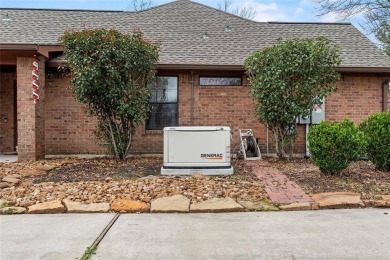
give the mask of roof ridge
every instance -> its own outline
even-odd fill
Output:
[[[0,10],[22,10],[41,11],[66,11],[85,12],[105,12],[122,13],[126,13],[124,12],[132,13],[136,13],[136,11],[115,10],[100,10],[82,9],[64,9],[46,8],[16,8],[8,7],[10,8],[0,7]]]
[[[177,0],[173,1],[162,4],[150,7],[146,9],[142,10],[136,11],[136,13],[141,13],[146,12],[150,10],[152,10],[165,6],[175,4],[182,1],[187,1],[192,2],[189,0]]]
[[[328,25],[352,25],[352,23],[348,22],[295,22],[273,21],[269,21],[266,23],[273,24],[316,24],[323,25],[321,24]]]
[[[174,2],[188,2],[205,7],[209,9],[211,9],[215,11],[221,12],[221,13],[226,15],[235,17],[248,22],[248,21],[253,23],[258,24],[267,23],[265,22],[261,22],[245,18],[226,11],[224,11],[220,9],[210,6],[197,2],[196,2],[189,0],[178,0]]]

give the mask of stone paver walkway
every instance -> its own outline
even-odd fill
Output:
[[[296,183],[291,181],[284,175],[278,170],[270,166],[268,162],[262,161],[248,161],[247,166],[251,167],[254,173],[265,185],[265,190],[274,204],[280,204],[305,203],[315,203]]]

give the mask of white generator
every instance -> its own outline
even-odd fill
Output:
[[[233,174],[233,168],[231,165],[231,132],[229,127],[164,127],[164,158],[161,170],[161,175],[191,175],[195,174],[214,175],[229,175]]]

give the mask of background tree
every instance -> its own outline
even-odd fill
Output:
[[[231,9],[232,1],[230,0],[222,0],[218,3],[217,4],[217,8],[223,11],[228,12],[241,17],[248,19],[252,19],[254,18],[256,13],[254,9],[251,7],[247,7]],[[135,11],[139,11],[147,9],[153,6],[154,5],[152,0],[132,0],[132,4],[130,8],[128,8]]]
[[[331,13],[337,14],[342,20],[359,15],[363,15],[365,21],[361,26],[369,33],[374,34],[381,44],[382,47],[387,54],[390,55],[390,0],[314,0],[318,7],[319,15],[322,16]]]
[[[146,86],[153,80],[155,72],[155,65],[158,60],[158,46],[144,39],[142,32],[137,31],[130,35],[125,35],[116,30],[97,29],[93,30],[86,29],[79,31],[66,31],[61,39],[70,72],[70,79],[73,84],[72,89],[77,100],[86,106],[89,115],[96,116],[98,120],[97,136],[108,143],[108,147],[117,159],[125,159],[129,152],[136,125],[143,124],[148,114],[148,104],[150,93]]]
[[[151,0],[132,0],[132,4],[131,9],[135,11],[139,11],[147,9],[152,7],[153,5],[153,1]]]
[[[313,39],[291,39],[283,42],[279,39],[278,44],[254,53],[245,60],[245,67],[251,88],[251,94],[255,101],[255,111],[261,122],[265,124],[274,133],[276,144],[276,151],[279,158],[285,158],[288,153],[291,158],[296,136],[296,119],[301,115],[309,115],[315,104],[321,104],[321,99],[329,94],[336,89],[336,84],[339,80],[339,74],[335,71],[335,67],[339,66],[341,62],[338,48],[331,43],[331,41],[324,37],[320,37]]]
[[[220,10],[231,13],[238,16],[248,19],[254,19],[256,12],[252,7],[246,7],[231,9],[232,1],[228,0],[221,0],[221,1],[217,3],[217,8]]]

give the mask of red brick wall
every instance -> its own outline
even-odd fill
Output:
[[[239,138],[238,129],[247,128],[252,128],[256,136],[261,138],[261,148],[264,154],[266,145],[265,144],[266,128],[259,123],[252,111],[252,104],[249,95],[249,88],[245,78],[242,86],[226,86],[222,87],[210,86],[199,86],[199,75],[211,76],[215,75],[242,76],[241,72],[234,71],[221,73],[222,72],[215,72],[201,71],[193,73],[194,85],[193,93],[194,99],[194,106],[193,123],[191,120],[191,71],[169,71],[159,72],[159,75],[179,76],[179,98],[178,102],[179,122],[179,126],[188,126],[192,125],[199,126],[227,126],[231,127],[233,135],[233,140],[232,147],[238,151]],[[163,131],[146,131],[143,127],[139,127],[137,131],[132,151],[134,153],[162,153],[163,149]],[[270,132],[270,140],[273,139]]]
[[[250,88],[246,79],[246,77],[243,77],[243,86],[199,86],[199,76],[216,76],[220,75],[243,76],[240,72],[235,71],[224,73],[215,73],[204,71],[195,74],[195,125],[202,125],[211,126],[215,125],[228,126],[231,128],[233,136],[232,145],[233,153],[237,152],[239,148],[239,129],[253,129],[255,137],[260,138],[260,145],[261,151],[265,152],[266,132],[266,127],[259,122],[253,111],[254,106],[249,96]]]
[[[46,97],[45,126],[46,136],[45,140],[46,148],[46,154],[95,154],[104,153],[103,148],[96,143],[93,132],[96,128],[96,119],[92,117],[87,117],[83,108],[74,98],[70,89],[70,81],[60,73],[46,72]]]
[[[212,86],[199,86],[199,75],[209,76],[218,75],[232,76],[242,74],[238,72],[218,72],[194,71],[194,121],[191,123],[191,75],[189,69],[180,71],[169,71],[159,72],[160,75],[166,75],[179,76],[179,98],[178,105],[180,126],[196,125],[201,126],[220,125],[232,127],[233,141],[232,147],[236,148],[239,142],[238,129],[247,128],[252,128],[256,137],[260,138],[260,147],[263,155],[266,151],[266,127],[260,124],[253,112],[253,105],[249,93],[249,87],[244,77],[243,86],[216,87]],[[96,144],[93,133],[97,122],[92,118],[86,117],[80,105],[74,100],[70,91],[68,80],[57,74],[47,79],[46,102],[46,154],[105,153],[103,149]],[[358,123],[365,119],[371,113],[380,112],[382,107],[381,90],[385,77],[345,75],[344,80],[339,86],[338,91],[327,98],[326,103],[326,119],[334,121],[342,120],[346,116]],[[163,147],[163,138],[162,131],[147,131],[141,125],[137,130],[132,147],[132,154],[145,153],[162,153]],[[298,130],[298,139],[296,145],[296,153],[304,153],[304,126],[300,126]],[[273,134],[269,132],[269,144],[270,152],[274,153]]]
[[[331,94],[326,100],[326,120],[335,121],[339,121],[347,117],[358,124],[364,120],[373,113],[382,111],[382,85],[386,78],[387,77],[376,77],[353,75],[344,75],[341,84],[339,84],[337,92]]]
[[[13,152],[15,151],[14,140],[14,134],[15,128],[14,121],[15,117],[14,108],[14,86],[16,79],[16,72],[7,72],[1,71],[0,78],[0,153]]]

